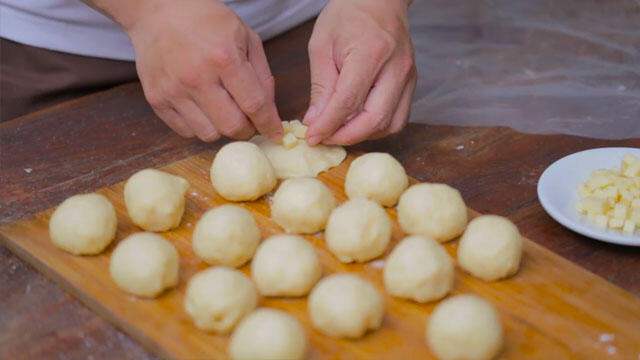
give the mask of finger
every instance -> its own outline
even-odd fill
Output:
[[[221,78],[224,86],[238,105],[241,110],[249,119],[256,129],[272,141],[280,141],[283,135],[283,131],[280,118],[275,107],[275,103],[269,94],[267,90],[263,88],[253,67],[249,61],[245,60],[239,64],[223,69]]]
[[[275,101],[275,86],[274,79],[269,66],[261,39],[255,32],[251,32],[249,35],[248,60],[254,68],[262,86],[267,92],[270,100]]]
[[[390,124],[407,83],[407,75],[402,73],[395,68],[393,62],[389,62],[382,70],[375,84],[371,89],[367,97],[362,111],[340,128],[332,135],[322,142],[326,144],[330,144],[351,145],[365,140],[375,133],[387,128]]]
[[[363,54],[356,53],[346,58],[338,79],[336,85],[335,90],[331,96],[327,105],[317,118],[311,123],[307,132],[307,142],[310,145],[316,145],[331,135],[344,123],[347,118],[361,107],[382,65]]]
[[[199,139],[206,142],[216,141],[221,136],[212,123],[211,123],[192,99],[184,98],[174,102],[174,107]]]
[[[402,93],[402,95],[395,113],[388,127],[381,131],[375,133],[368,139],[376,139],[398,133],[403,130],[407,123],[409,118],[412,100],[417,81],[417,77],[412,77]]]
[[[226,90],[222,88],[219,84],[212,84],[203,89],[193,94],[196,103],[206,116],[213,124],[217,131],[223,135],[231,138],[244,140],[250,138],[255,132],[255,128],[242,112]]]
[[[194,133],[191,129],[182,118],[176,111],[176,110],[170,107],[164,108],[153,108],[154,112],[175,132],[181,136],[189,138],[194,136]]]
[[[306,125],[310,125],[314,120],[324,109],[334,91],[339,74],[334,61],[331,46],[325,43],[320,43],[312,39],[309,46],[310,76],[311,80],[310,99],[309,107],[304,115],[303,122]]]

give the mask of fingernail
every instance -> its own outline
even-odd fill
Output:
[[[315,117],[317,114],[317,108],[314,106],[310,106],[305,115],[303,119],[303,124],[307,125],[311,118]]]

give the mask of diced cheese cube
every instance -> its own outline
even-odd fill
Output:
[[[607,228],[608,220],[607,216],[605,215],[597,215],[595,218],[595,225],[598,227],[605,229]]]
[[[581,183],[578,187],[578,193],[580,197],[587,197],[587,196],[591,195],[592,191],[590,191],[587,187],[585,183]]]
[[[631,178],[636,176],[640,176],[640,163],[636,162],[627,166],[625,170],[623,171],[623,175],[629,178]]]
[[[640,224],[640,209],[635,209],[637,210],[633,210],[630,214],[629,219],[637,224]]]
[[[623,189],[619,189],[620,197],[619,201],[623,203],[628,205],[632,203],[633,198],[632,194],[627,190]]]
[[[300,139],[304,139],[306,135],[307,130],[307,126],[303,125],[299,120],[293,120],[295,121],[291,121],[290,125],[291,127],[291,131],[296,137]]]
[[[602,214],[605,212],[606,208],[606,201],[602,199],[594,197],[587,197],[582,200],[583,206],[583,207],[587,212],[588,213],[599,214],[597,215]]]
[[[291,132],[291,128],[290,123],[289,121],[283,121],[282,123],[284,134]]]
[[[287,149],[291,149],[297,145],[298,139],[291,133],[286,133],[282,139],[282,142],[283,146]]]
[[[608,224],[610,228],[613,228],[617,229],[622,228],[625,221],[624,219],[612,218],[609,219],[609,224]]]
[[[631,203],[631,208],[634,209],[640,209],[640,198],[637,197],[633,199]]]
[[[594,190],[600,188],[602,188],[609,185],[612,185],[614,177],[613,177],[609,175],[592,175],[588,181],[587,182],[587,187],[590,189]]]
[[[623,232],[629,234],[633,234],[634,232],[636,227],[636,223],[634,221],[630,220],[626,220],[623,227]]]
[[[628,153],[623,156],[622,161],[623,166],[626,165],[631,165],[631,164],[640,162],[640,158],[636,157],[633,154],[629,153]]]
[[[613,212],[613,217],[619,219],[623,220],[626,219],[627,215],[627,206],[623,204],[619,203],[615,205]]]
[[[582,201],[578,201],[577,203],[576,201],[575,207],[578,212],[583,214],[587,214],[587,210],[584,207]]]

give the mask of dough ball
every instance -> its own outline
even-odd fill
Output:
[[[522,238],[516,226],[506,218],[494,215],[483,215],[472,220],[461,238],[457,252],[457,259],[460,266],[474,276],[487,281],[493,281],[507,277],[516,273],[519,267],[522,251]]]
[[[363,197],[375,201],[383,206],[390,207],[395,205],[403,191],[408,187],[408,178],[403,167],[397,160],[387,153],[369,153],[359,157],[352,162],[347,173],[345,183],[345,192],[350,199],[358,197]]]
[[[297,177],[314,177],[319,173],[339,165],[346,157],[346,150],[340,146],[331,146],[320,144],[314,146],[310,146],[304,141],[300,140],[295,147],[288,149],[281,144],[273,142],[261,135],[256,135],[249,141],[259,146],[270,161],[274,168],[276,175],[279,179],[283,179]]]
[[[275,235],[264,241],[259,247],[251,264],[251,273],[260,293],[266,296],[288,296],[292,297],[306,295],[321,276],[322,268],[312,245],[300,236],[294,235]]]
[[[334,197],[332,193],[320,180],[313,178],[303,178],[286,179],[280,186],[274,195],[271,207],[271,215],[274,221],[289,233],[310,234],[323,230],[325,228],[329,215],[336,205]]]
[[[210,173],[212,183],[216,191],[224,198],[231,201],[251,201],[257,199],[272,190],[276,185],[277,181],[273,167],[263,152],[253,143],[242,141],[236,141],[228,144],[222,147],[215,156]]]
[[[401,195],[398,206],[398,221],[404,232],[414,235],[421,235],[442,242],[451,240],[462,234],[467,224],[467,209],[459,191],[445,184],[422,183],[411,186]]]
[[[125,204],[129,215],[134,223],[143,229],[149,231],[164,231],[172,229],[179,225],[184,212],[185,202],[185,194],[190,184],[184,178],[153,169],[144,169],[131,176],[125,184],[124,193]]]
[[[368,330],[374,330],[380,327],[384,313],[384,307],[382,297],[372,285],[358,277],[350,274],[335,274],[322,279],[311,293],[308,300],[308,307],[313,326],[326,335],[333,337],[348,338],[359,338]]]
[[[110,264],[110,274],[117,285],[124,291],[141,297],[154,298],[164,290],[178,284],[179,260],[178,253],[172,244],[159,235],[147,232],[131,234],[118,244],[111,255]]]
[[[290,315],[280,310],[261,308],[251,313],[240,322],[232,334],[229,345],[230,358],[234,360],[299,360],[304,359],[307,351],[307,340],[304,329],[297,320]]]
[[[325,232],[325,236],[328,248],[341,262],[349,263],[354,261],[364,262],[382,255],[388,246],[391,236],[391,221],[385,211],[378,203],[362,198],[357,198],[347,201],[335,209],[330,215]]]
[[[192,244],[195,255],[209,264],[216,265],[223,265],[233,267],[238,267],[250,260],[258,246],[261,236],[259,228],[250,212],[241,207],[234,205],[223,205],[208,211],[204,214],[196,226],[192,238]]]
[[[426,333],[426,339],[432,353],[440,360],[486,360],[493,359],[500,352],[503,342],[503,330],[497,313],[491,304],[476,295],[459,295],[443,301],[437,306],[428,321]]]
[[[203,330],[221,333],[229,332],[241,319],[255,308],[258,302],[258,295],[254,285],[250,279],[240,271],[230,268],[219,266],[207,269],[196,274],[191,278],[187,286],[184,303],[186,312],[192,317],[197,327]]]
[[[437,300],[445,296],[452,289],[454,280],[454,267],[453,262],[444,247],[434,240],[418,236],[409,236],[399,243],[387,258],[384,267],[384,283],[387,290],[392,296],[411,299],[418,302],[427,302]]]
[[[64,201],[56,208],[49,221],[49,234],[54,245],[63,250],[76,255],[93,255],[101,252],[113,241],[117,228],[117,218],[113,205],[102,195],[93,193],[72,196]]]

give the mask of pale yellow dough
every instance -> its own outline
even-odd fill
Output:
[[[93,193],[72,196],[61,203],[53,213],[49,222],[49,234],[54,245],[63,250],[76,255],[93,255],[101,252],[113,241],[117,228],[117,218],[113,205],[102,195]]]
[[[301,178],[286,179],[280,186],[273,197],[271,205],[271,215],[274,221],[289,233],[302,234],[310,234],[315,233],[324,229],[331,212],[336,207],[336,202],[331,190],[318,179],[305,177]]]
[[[254,309],[258,302],[258,294],[251,280],[241,272],[228,267],[218,266],[196,273],[189,281],[185,295],[184,305],[186,311],[193,319],[197,327],[203,330],[221,333],[229,332],[240,320]]]
[[[377,202],[383,206],[388,207],[394,206],[402,193],[408,186],[408,178],[403,167],[397,160],[387,153],[374,153],[365,154],[357,158],[350,164],[345,181],[345,191],[349,198],[363,197]]]
[[[389,243],[391,236],[391,221],[383,207],[376,202],[362,198],[356,198],[347,201],[334,209],[330,216],[326,226],[325,237],[328,249],[342,262],[365,262],[383,254]]]
[[[308,301],[308,309],[313,326],[326,335],[339,338],[358,338],[364,335],[366,331],[380,328],[384,313],[384,307],[381,295],[371,284],[352,274],[335,274],[322,279],[311,292]]]
[[[308,343],[304,329],[298,321],[284,311],[266,308],[260,308],[251,313],[240,322],[232,334],[229,345],[229,353],[232,360],[303,360],[307,352]]]
[[[242,207],[234,205],[222,205],[206,212],[199,221],[194,230],[192,238],[192,244],[195,255],[209,264],[236,267],[241,266],[250,260],[259,244],[261,233],[251,213]]]
[[[422,183],[411,186],[401,195],[398,206],[398,222],[405,233],[431,238],[439,242],[449,241],[462,234],[467,224],[467,209],[459,191],[445,184]]]
[[[109,271],[112,278],[121,289],[136,296],[148,298],[154,298],[166,289],[174,286],[178,283],[179,261],[178,252],[171,243],[159,235],[150,232],[134,233],[120,242],[119,242],[111,255]]]
[[[304,140],[299,140],[294,148],[288,149],[281,144],[274,143],[261,135],[256,135],[249,141],[259,146],[270,161],[274,168],[276,176],[281,179],[297,177],[315,177],[321,172],[339,165],[346,158],[346,150],[340,146],[317,145],[312,147],[308,146]]]
[[[507,277],[517,272],[522,254],[522,238],[517,227],[508,219],[500,216],[492,215],[484,215],[476,218],[470,222],[460,240],[457,252],[457,259],[460,266],[474,276],[487,281],[492,281]]]
[[[322,268],[312,245],[305,239],[296,235],[281,234],[272,236],[264,241],[257,250],[251,264],[251,273],[260,293],[265,296],[286,296],[293,297],[306,295],[321,276]]]
[[[143,229],[149,231],[164,231],[172,229],[178,226],[184,213],[185,199],[185,194],[189,186],[189,182],[183,178],[153,169],[144,169],[131,176],[125,184],[124,193],[124,199],[128,213],[134,223]]]
[[[261,149],[252,143],[244,141],[237,141],[225,145],[218,152],[215,157],[210,171],[211,181],[216,191],[224,198],[231,201],[253,201],[272,190],[276,186],[277,180],[272,165]]]
[[[434,240],[418,236],[409,236],[400,242],[386,259],[383,272],[385,288],[393,296],[410,299],[422,303],[437,300],[447,295],[454,285],[454,267],[453,262],[444,247]]]
[[[474,295],[458,295],[443,301],[436,306],[428,321],[426,332],[426,339],[432,353],[440,360],[487,360],[494,359],[502,349],[503,339],[503,330],[497,313],[493,306],[481,297]]]

